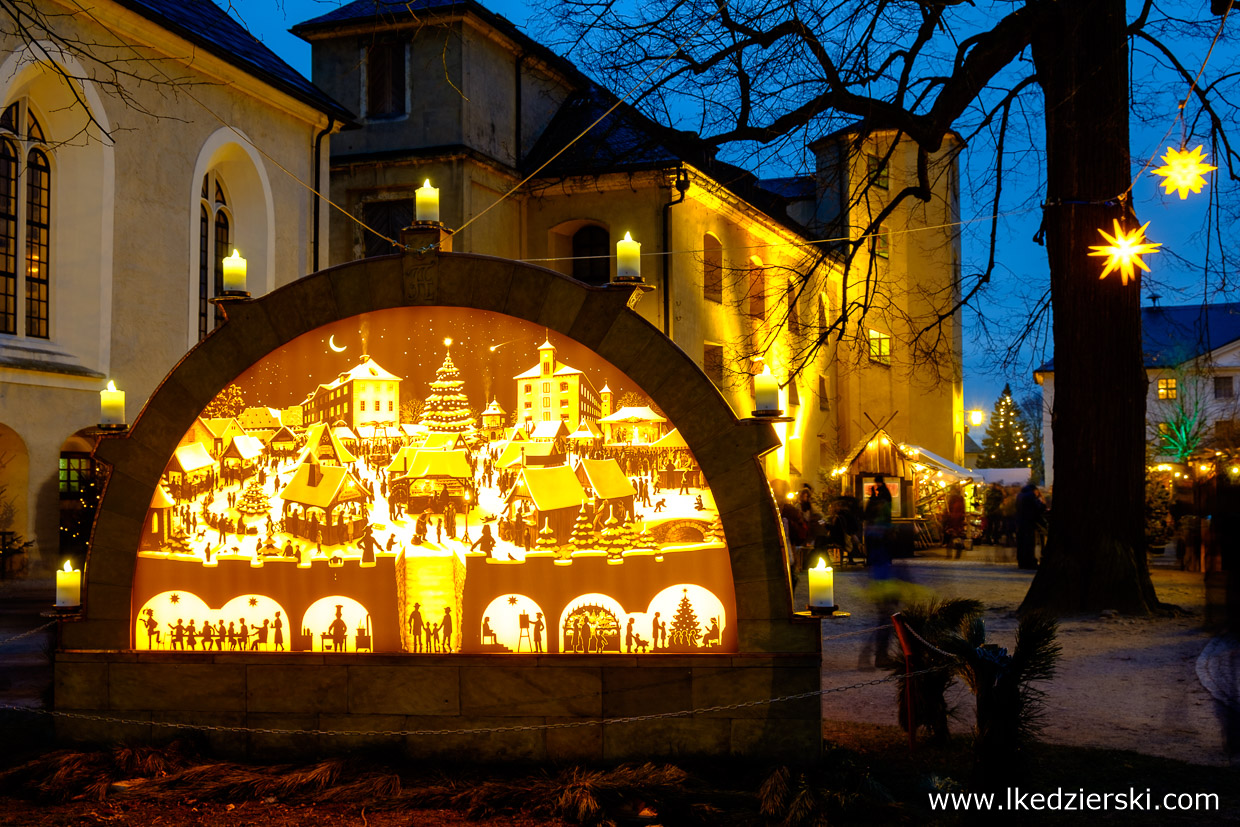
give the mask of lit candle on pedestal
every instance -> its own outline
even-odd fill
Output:
[[[78,607],[81,603],[80,597],[81,587],[81,571],[72,569],[70,561],[66,560],[63,570],[56,571],[56,607],[61,608]]]
[[[223,293],[242,293],[246,292],[247,264],[246,259],[240,256],[238,250],[234,248],[232,255],[223,259],[222,287]]]
[[[825,558],[819,558],[817,566],[808,570],[809,604],[811,610],[821,610],[834,609],[833,568],[826,566]]]
[[[423,186],[415,191],[415,217],[418,222],[439,222],[440,218],[439,201],[439,189],[431,186],[427,178]]]
[[[779,407],[779,389],[777,379],[771,374],[769,365],[765,365],[761,374],[755,376],[755,398],[756,414],[761,415],[773,415],[778,416],[781,411]]]
[[[617,243],[617,279],[640,279],[640,250],[641,244],[632,240],[630,232],[626,232],[624,239]]]
[[[114,381],[110,380],[106,389],[100,391],[101,403],[101,416],[99,424],[107,426],[124,426],[126,422],[125,413],[125,392],[116,389]]]

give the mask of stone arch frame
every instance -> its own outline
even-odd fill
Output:
[[[62,642],[67,649],[125,649],[129,648],[130,596],[141,527],[155,486],[180,438],[217,391],[276,348],[323,325],[367,312],[405,306],[452,306],[494,311],[544,326],[593,349],[640,385],[680,428],[714,493],[727,539],[736,594],[739,653],[818,653],[820,646],[818,626],[795,616],[778,512],[759,459],[780,443],[768,423],[740,420],[691,358],[628,306],[637,295],[629,289],[593,288],[537,266],[479,255],[430,252],[359,260],[316,273],[259,298],[227,304],[227,321],[186,354],[155,391],[125,436],[102,438],[95,457],[112,468],[101,500],[84,577],[82,622],[66,625]]]

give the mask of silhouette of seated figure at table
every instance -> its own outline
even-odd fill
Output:
[[[344,651],[347,638],[347,626],[342,617],[343,605],[339,604],[335,606],[336,611],[335,618],[330,624],[326,633],[324,636],[325,640],[330,639],[332,647],[334,651]]]
[[[483,643],[498,644],[497,637],[490,624],[489,617],[484,617],[482,632]]]

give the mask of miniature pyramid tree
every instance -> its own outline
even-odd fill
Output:
[[[609,516],[605,523],[600,540],[600,547],[607,552],[608,558],[620,558],[625,546],[624,529],[619,519],[615,516],[614,508],[609,508]]]
[[[269,499],[255,478],[247,486],[237,501],[236,507],[239,512],[246,514],[267,514],[271,508]]]
[[[683,594],[672,622],[669,638],[669,650],[686,652],[696,650],[698,638],[701,634],[695,612],[687,595],[687,589],[683,589]]]
[[[435,380],[430,383],[431,392],[422,409],[421,423],[427,426],[429,431],[441,433],[462,433],[473,423],[467,397],[464,391],[464,383],[448,352],[443,363],[437,371]]]
[[[587,506],[584,502],[580,509],[570,535],[569,542],[573,550],[582,551],[597,548],[597,543]]]
[[[717,513],[706,532],[708,540],[721,543],[725,543],[725,536],[722,521],[720,516]]]
[[[978,468],[1006,468],[1029,467],[1031,452],[1029,441],[1031,431],[1019,407],[1013,400],[1010,387],[1006,384],[1002,394],[995,404],[982,446],[982,454],[977,463]]]
[[[535,546],[536,550],[543,552],[556,552],[557,546],[555,531],[549,527],[549,519],[545,519],[544,524],[538,533],[538,537]]]

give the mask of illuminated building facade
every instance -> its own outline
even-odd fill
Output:
[[[569,432],[576,431],[582,422],[596,422],[601,416],[601,398],[588,378],[579,370],[556,360],[556,349],[548,340],[538,348],[539,364],[514,377],[516,385],[518,421],[533,427],[542,422],[564,421]]]
[[[401,379],[380,366],[367,355],[363,354],[358,364],[329,383],[317,386],[301,404],[303,425],[308,426],[322,422],[333,424],[343,422],[350,428],[361,426],[387,427],[395,430],[399,424],[400,385]]]

